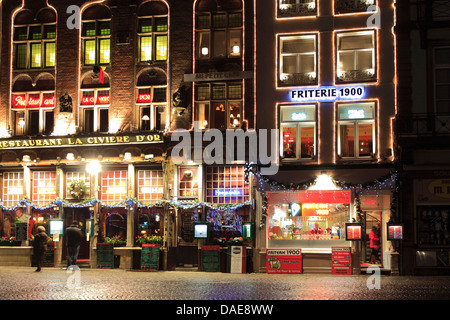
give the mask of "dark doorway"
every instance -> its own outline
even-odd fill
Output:
[[[189,210],[180,210],[177,223],[178,228],[177,232],[178,236],[177,257],[177,261],[176,265],[179,267],[193,267],[198,266],[198,240],[194,239],[194,232],[193,228],[194,216],[193,218],[194,212]]]
[[[80,243],[80,247],[79,251],[78,260],[85,260],[89,259],[90,255],[90,247],[86,237],[86,220],[90,218],[90,213],[89,208],[65,208],[64,211],[65,220],[64,222],[66,228],[70,226],[74,220],[78,222],[80,228],[84,236]],[[63,255],[62,259],[65,260],[67,259],[67,250],[66,239],[67,238],[63,237]]]

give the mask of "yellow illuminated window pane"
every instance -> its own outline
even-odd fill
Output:
[[[142,37],[140,38],[141,42],[140,45],[140,49],[141,61],[151,61],[152,57],[152,38],[151,36],[147,36],[146,37]]]
[[[84,54],[85,58],[85,64],[88,65],[94,65],[95,63],[96,50],[95,47],[95,40],[86,40],[85,43],[85,50]]]
[[[110,39],[101,39],[100,42],[100,64],[108,64],[110,61]]]
[[[40,68],[42,59],[41,58],[41,44],[39,43],[35,44],[31,44],[31,67],[34,68]]]
[[[156,60],[166,60],[167,58],[167,36],[165,35],[163,36],[156,36]]]
[[[55,50],[56,44],[52,42],[50,43],[46,43],[45,46],[45,67],[53,67],[55,66],[56,52]]]

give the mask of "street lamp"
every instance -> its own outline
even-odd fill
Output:
[[[92,161],[87,164],[86,169],[87,172],[92,175],[98,174],[101,170],[101,166],[99,162],[97,161]]]

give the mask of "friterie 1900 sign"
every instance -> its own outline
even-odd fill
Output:
[[[335,87],[325,86],[327,87],[307,88],[292,89],[289,93],[289,97],[292,102],[312,102],[317,101],[330,102],[338,100],[355,100],[364,99],[366,91],[364,86],[353,86]]]
[[[302,254],[301,249],[267,249],[266,254],[266,273],[279,273],[298,274],[302,273]]]

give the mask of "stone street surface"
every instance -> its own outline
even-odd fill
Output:
[[[374,279],[368,289],[368,279],[374,275],[340,276],[312,274],[290,275],[280,275],[256,273],[246,274],[169,271],[145,272],[114,269],[80,269],[79,273],[67,271],[60,268],[45,268],[40,272],[34,272],[35,268],[19,267],[0,267],[0,300],[172,300],[278,300],[427,300],[431,299],[450,300],[450,277],[414,277],[381,275],[378,280],[379,290]]]

